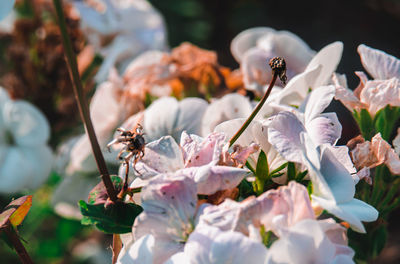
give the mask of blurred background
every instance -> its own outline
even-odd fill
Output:
[[[326,45],[338,40],[344,43],[343,57],[337,72],[346,74],[351,88],[358,86],[358,79],[352,72],[363,69],[356,51],[358,45],[362,43],[381,50],[400,58],[400,0],[365,0],[305,1],[219,0],[150,0],[150,2],[164,17],[167,30],[169,47],[173,48],[186,41],[190,42],[202,48],[216,51],[221,65],[234,69],[238,67],[230,51],[230,42],[240,32],[251,27],[264,26],[271,27],[277,30],[288,30],[302,38],[316,52]],[[14,48],[11,55],[6,51],[16,38],[4,33],[0,33],[0,76],[7,76],[0,79],[0,85],[19,88],[14,90],[15,96],[30,99],[44,112],[52,124],[53,136],[50,143],[54,149],[62,139],[65,129],[73,124],[80,124],[71,96],[61,96],[70,85],[66,68],[62,68],[63,62],[63,54],[51,49],[60,45],[58,33],[44,46],[36,47],[43,52],[37,54],[37,59],[42,60],[43,55],[56,71],[49,70],[40,82],[31,81],[37,79],[34,71],[43,71],[43,67],[33,67],[27,62],[23,68],[15,67],[19,62],[24,61],[23,50],[33,50],[31,39],[24,39],[23,35],[36,27],[39,22],[35,20],[26,20],[18,24],[20,46]],[[60,176],[53,172],[45,186],[35,192],[33,206],[20,230],[21,237],[27,241],[26,246],[36,263],[109,263],[111,251],[106,249],[111,245],[111,238],[89,227],[82,226],[79,221],[66,219],[55,214],[49,203],[53,191],[60,181]],[[400,217],[400,211],[392,215],[389,224],[389,243],[376,263],[400,263],[400,227],[396,224]],[[337,111],[344,128],[345,142],[358,133],[352,129],[354,125],[351,115],[337,102],[330,106],[329,111]],[[18,263],[18,258],[4,243],[0,242],[0,263]],[[73,38],[76,50],[80,51],[85,40],[78,29],[79,21],[71,16],[68,25],[76,29]],[[32,5],[23,1],[18,1],[19,13],[28,18],[32,15]],[[7,205],[13,196],[18,198],[19,194],[7,196],[0,196],[0,209]],[[65,100],[62,107],[56,110],[45,103],[51,101],[61,100]],[[25,76],[23,81],[14,78],[29,68],[33,70],[32,76]],[[94,84],[88,79],[86,85],[89,95]],[[48,93],[49,87],[57,87],[59,94]],[[19,95],[16,91],[21,91],[21,87],[28,87],[29,91]],[[50,4],[39,12],[52,12]]]

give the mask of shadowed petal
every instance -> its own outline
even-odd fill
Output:
[[[361,58],[361,63],[362,61],[363,66],[371,76],[375,79],[383,80],[388,79],[395,77],[400,79],[400,60],[395,57],[384,52],[376,49],[371,48],[363,44],[358,46],[357,50]]]

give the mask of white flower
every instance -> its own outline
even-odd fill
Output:
[[[104,81],[107,77],[109,70],[118,62],[123,70],[124,64],[145,50],[154,49],[166,49],[166,32],[164,23],[160,14],[145,0],[100,0],[91,2],[92,6],[89,6],[87,2],[74,1],[74,5],[79,11],[82,23],[82,28],[88,37],[90,42],[105,58],[96,76],[98,82]],[[105,43],[110,44],[103,46]]]
[[[313,189],[312,200],[334,215],[348,222],[355,231],[362,232],[366,232],[361,221],[371,222],[377,220],[378,214],[375,208],[357,199],[354,199],[355,189],[355,183],[347,168],[342,165],[336,158],[329,144],[314,143],[304,126],[294,114],[289,112],[282,112],[272,118],[268,126],[268,134],[270,142],[285,159],[303,164],[307,167],[310,178],[313,184]],[[320,133],[324,135],[325,126]]]
[[[272,245],[269,250],[266,263],[272,264],[277,263],[293,264],[300,263],[319,263],[323,264],[332,263],[342,264],[353,263],[354,252],[347,244],[346,232],[345,228],[336,223],[333,219],[329,219],[318,221],[310,219],[305,219],[286,229],[285,233],[276,241]]]
[[[36,189],[48,178],[52,165],[53,158],[51,149],[47,144],[50,134],[50,128],[48,122],[42,113],[35,107],[31,104],[25,101],[14,101],[9,98],[6,91],[0,87],[0,183],[0,193],[12,193],[26,189]]]
[[[268,84],[272,76],[271,71],[267,65],[268,61],[273,57],[279,56],[285,58],[286,61],[291,61],[288,65],[287,74],[289,78],[299,73],[303,72],[307,65],[316,53],[310,49],[306,43],[293,33],[286,31],[275,31],[274,29],[266,27],[250,28],[242,32],[234,38],[231,44],[231,52],[235,58],[240,64],[246,88],[261,93],[264,85]]]

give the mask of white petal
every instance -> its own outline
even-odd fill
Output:
[[[209,104],[204,100],[199,98],[186,98],[179,102],[179,107],[177,115],[176,124],[175,122],[172,132],[171,130],[171,135],[179,142],[182,132],[185,131],[190,134],[197,134],[197,135],[201,134],[202,126],[201,121],[206,110]]]
[[[179,146],[171,136],[166,136],[155,141],[151,142],[146,145],[144,157],[136,164],[136,168],[139,172],[142,179],[145,179],[154,176],[158,173],[163,173],[174,172],[184,167],[183,158],[182,153]]]
[[[238,185],[241,181],[249,172],[247,170],[239,168],[224,166],[203,166],[201,167],[193,168],[194,171],[192,171],[194,179],[197,184],[198,192],[200,194],[210,195],[220,190],[232,189]],[[184,171],[181,172],[184,173]]]
[[[361,233],[365,233],[365,229],[361,221],[371,222],[376,220],[379,214],[377,210],[373,207],[360,200],[354,199],[346,203],[341,203],[339,204],[332,201],[327,200],[323,198],[312,195],[312,199],[316,202],[322,207],[329,212],[339,218],[349,223],[353,230]]]
[[[318,77],[315,79],[312,87],[315,88],[327,84],[338,65],[341,59],[342,55],[343,47],[343,42],[337,41],[326,46],[318,52],[308,65],[305,71],[307,71],[313,68],[318,65],[322,65],[322,69]]]
[[[144,116],[144,121],[143,125],[145,133],[146,133],[145,137],[147,141],[152,141],[158,139],[163,136],[170,134],[170,131],[172,131],[177,118],[178,109],[179,109],[177,100],[172,97],[163,97],[153,102],[146,110]]]
[[[335,245],[328,239],[316,220],[307,219],[298,223],[289,229],[286,235],[273,243],[268,252],[268,263],[324,263],[331,263],[328,261],[334,258],[336,251]],[[312,229],[312,232],[308,231]]]
[[[258,263],[266,258],[267,249],[264,245],[249,238],[238,232],[230,231],[222,231],[215,227],[204,225],[196,227],[195,231],[191,234],[184,250],[184,254],[189,261],[188,263],[206,264],[211,263],[227,264],[242,263]]]
[[[302,72],[313,57],[315,53],[301,38],[294,34],[288,31],[278,31],[271,35],[273,36],[271,40],[267,41],[267,49],[268,47],[268,42],[272,42],[273,45],[272,48],[276,55],[285,58],[286,61],[290,63],[288,67],[292,69],[297,73]],[[264,40],[266,40],[265,36],[258,41],[258,47],[265,47]]]
[[[305,109],[304,114],[305,112],[305,121],[306,123],[310,121],[316,117],[320,114],[328,107],[332,100],[335,94],[335,87],[331,85],[332,86],[327,86],[319,87],[319,88],[312,91],[303,103],[300,109]]]
[[[203,126],[202,135],[204,136],[212,132],[217,125],[225,121],[237,118],[246,117],[250,115],[252,111],[252,107],[250,101],[245,97],[239,94],[235,93],[226,95],[220,99],[217,99],[211,103],[205,112],[202,122],[202,128]]]
[[[289,105],[300,105],[306,97],[308,92],[310,88],[314,88],[315,79],[316,80],[320,74],[322,67],[321,65],[315,65],[315,66],[307,68],[304,72],[297,75],[291,79],[281,93],[276,99],[277,103]]]
[[[306,129],[313,141],[317,146],[326,143],[332,145],[336,144],[337,140],[341,137],[342,131],[342,127],[337,117],[336,113],[324,113],[310,121],[311,122],[306,123]]]
[[[149,234],[140,238],[140,239],[136,241],[132,244],[124,245],[124,246],[118,257],[117,264],[129,264],[134,263],[153,264],[153,252],[154,248],[155,240],[153,236]]]
[[[268,125],[268,140],[274,147],[279,153],[284,158],[289,161],[300,163],[302,163],[302,148],[300,140],[300,133],[305,131],[303,124],[299,121],[295,115],[289,112],[281,112],[272,118]]]
[[[50,134],[50,127],[46,118],[36,107],[29,103],[25,101],[9,101],[4,105],[3,112],[3,118],[6,127],[12,134],[16,143],[22,146],[34,146],[41,145],[47,142],[49,138]]]
[[[25,185],[27,180],[30,178],[32,170],[32,163],[24,162],[27,157],[24,151],[24,148],[16,147],[9,147],[8,152],[2,164],[0,164],[0,193],[13,193],[18,191],[22,189]]]
[[[381,80],[390,79],[394,77],[400,79],[400,60],[397,58],[380,50],[371,48],[363,44],[358,46],[357,50],[360,55],[363,66],[373,78]]]
[[[236,60],[237,62],[241,62],[242,57],[245,52],[251,48],[256,46],[258,39],[266,34],[272,33],[276,31],[275,30],[271,28],[267,27],[256,27],[241,32],[232,40],[231,45],[231,50],[232,54]]]

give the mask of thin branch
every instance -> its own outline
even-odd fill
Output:
[[[230,148],[234,143],[240,136],[245,130],[258,113],[262,107],[269,96],[272,89],[275,83],[278,76],[278,74],[276,73],[274,73],[272,80],[266,92],[259,103],[258,103],[256,107],[248,118],[245,122],[241,127],[230,140],[229,143]]]
[[[266,92],[259,103],[258,103],[256,107],[246,121],[230,140],[229,143],[229,147],[231,147],[234,143],[240,136],[245,130],[258,113],[266,101],[270,94],[275,83],[277,79],[277,77],[279,77],[281,81],[285,84],[287,78],[286,75],[286,63],[284,59],[280,57],[275,57],[270,60],[269,65],[272,69],[273,77]]]
[[[78,70],[76,56],[72,48],[71,41],[67,32],[64,14],[62,9],[61,0],[53,0],[53,2],[56,12],[61,33],[64,50],[68,68],[73,85],[74,94],[78,104],[79,111],[91,144],[93,153],[103,182],[107,191],[109,197],[113,202],[117,201],[117,194],[110,177],[107,167],[94,131],[93,125],[90,118],[90,114],[88,106],[83,94],[83,89]]]
[[[2,229],[14,247],[20,259],[23,264],[33,264],[33,262],[17,234],[16,233],[10,221],[8,221],[5,227]]]

